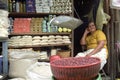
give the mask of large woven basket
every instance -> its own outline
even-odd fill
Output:
[[[51,69],[54,77],[58,80],[92,80],[98,75],[100,68],[100,59],[92,57],[83,57],[77,58],[73,57],[69,57],[69,58],[60,59],[51,61],[50,63],[51,65]]]

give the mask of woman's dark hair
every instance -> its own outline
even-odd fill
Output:
[[[88,21],[88,24],[87,25],[89,25],[89,23],[92,23],[92,21],[95,25],[96,26],[95,22],[92,20]],[[88,26],[87,26],[87,27],[88,27]]]

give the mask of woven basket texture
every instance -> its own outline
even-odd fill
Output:
[[[73,66],[75,65],[71,66],[62,66],[56,65],[57,62],[57,64],[61,61],[62,63],[62,60],[66,61],[66,63],[71,63],[68,61],[71,61],[71,59],[75,59],[73,60],[77,59],[76,61],[80,61],[82,60],[78,60],[78,58],[65,58],[63,59],[55,60],[51,62],[51,69],[54,77],[58,80],[92,80],[98,75],[100,68],[100,59],[96,58],[95,60],[97,60],[93,63],[88,64],[84,65],[86,64],[79,66],[80,65],[76,66],[77,65]],[[91,59],[94,57],[90,57]]]

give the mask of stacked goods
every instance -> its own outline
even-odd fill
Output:
[[[36,12],[39,13],[51,13],[49,12],[54,13],[71,13],[72,11],[72,5],[70,0],[37,0],[35,1],[36,5],[35,3],[36,8]]]
[[[6,5],[5,0],[0,0],[0,9],[8,10],[7,9],[7,3]]]
[[[51,61],[50,63],[51,65],[51,69],[54,77],[58,80],[92,80],[97,76],[100,69],[100,59],[93,57],[80,57],[78,58],[72,57],[68,58],[63,58],[56,60]]]
[[[41,45],[48,45],[48,36],[42,36],[41,43]]]
[[[55,37],[56,41],[55,39],[57,45],[58,44],[66,44],[69,43],[67,44],[71,43],[70,38],[71,37],[67,36],[62,35],[64,36],[56,35]]]
[[[0,38],[7,38],[9,33],[8,32],[9,24],[8,15],[8,11],[7,11],[0,9]]]
[[[71,13],[72,11],[72,4],[71,0],[8,0],[9,12],[29,12],[44,13]]]
[[[19,46],[17,47],[22,46],[26,46],[39,45],[49,45],[62,44],[70,44],[71,42],[69,36],[64,36],[56,35],[42,36],[31,36],[25,35],[23,36],[16,36],[10,37],[10,39],[8,41],[8,45],[11,46],[17,46],[15,47]]]
[[[13,36],[15,37],[11,37],[8,41],[8,46],[12,46],[16,47],[23,46],[28,46],[32,45],[32,36]]]
[[[42,32],[41,27],[42,23],[41,25],[43,18],[32,18],[31,20],[31,24],[30,28],[32,33],[38,33]]]
[[[49,44],[57,44],[55,43],[56,39],[55,41],[55,36],[53,35],[49,35],[48,38],[49,38],[48,41]]]
[[[63,43],[71,43],[70,38],[69,36],[63,36]]]
[[[18,45],[22,46],[26,46],[24,45],[29,46],[33,45],[32,44],[32,36],[22,36],[21,40],[20,38],[20,43],[22,43]]]
[[[26,12],[26,4],[25,6],[26,2],[25,0],[8,0],[8,6],[9,10],[8,8],[9,12]]]
[[[14,22],[13,23],[13,32],[16,33],[29,33],[30,31],[30,24],[31,18],[15,18]]]
[[[32,45],[40,45],[41,44],[40,41],[41,41],[41,37],[39,36],[33,36],[32,41]]]
[[[10,22],[10,26],[9,30],[10,32],[19,33],[30,33],[28,32],[34,33],[49,32],[61,32],[70,33],[71,31],[72,30],[68,28],[64,28],[64,25],[63,27],[59,27],[54,25],[50,23],[50,20],[56,17],[56,15],[49,15],[48,17],[40,18],[35,17],[37,18],[13,18],[15,19],[9,18]],[[13,26],[13,30],[12,28]]]
[[[26,0],[26,12],[35,12],[35,0]]]
[[[38,13],[49,13],[50,11],[50,7],[52,4],[52,0],[35,0],[35,5],[37,14]]]
[[[52,6],[50,8],[50,12],[53,13],[71,13],[72,11],[72,4],[70,0],[52,0]]]
[[[57,44],[63,44],[62,36],[60,35],[56,35],[55,38],[56,39],[55,42]]]

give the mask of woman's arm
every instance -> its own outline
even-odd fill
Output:
[[[98,41],[98,45],[92,52],[85,56],[90,56],[95,54],[101,50],[104,46],[106,42],[105,40],[101,40],[103,41]]]
[[[86,44],[86,38],[89,32],[88,29],[86,29],[80,41],[80,44],[82,48],[82,51],[85,51],[87,49]]]
[[[88,29],[86,29],[80,41],[81,46],[82,45],[86,45],[86,38],[88,33],[89,33]]]

